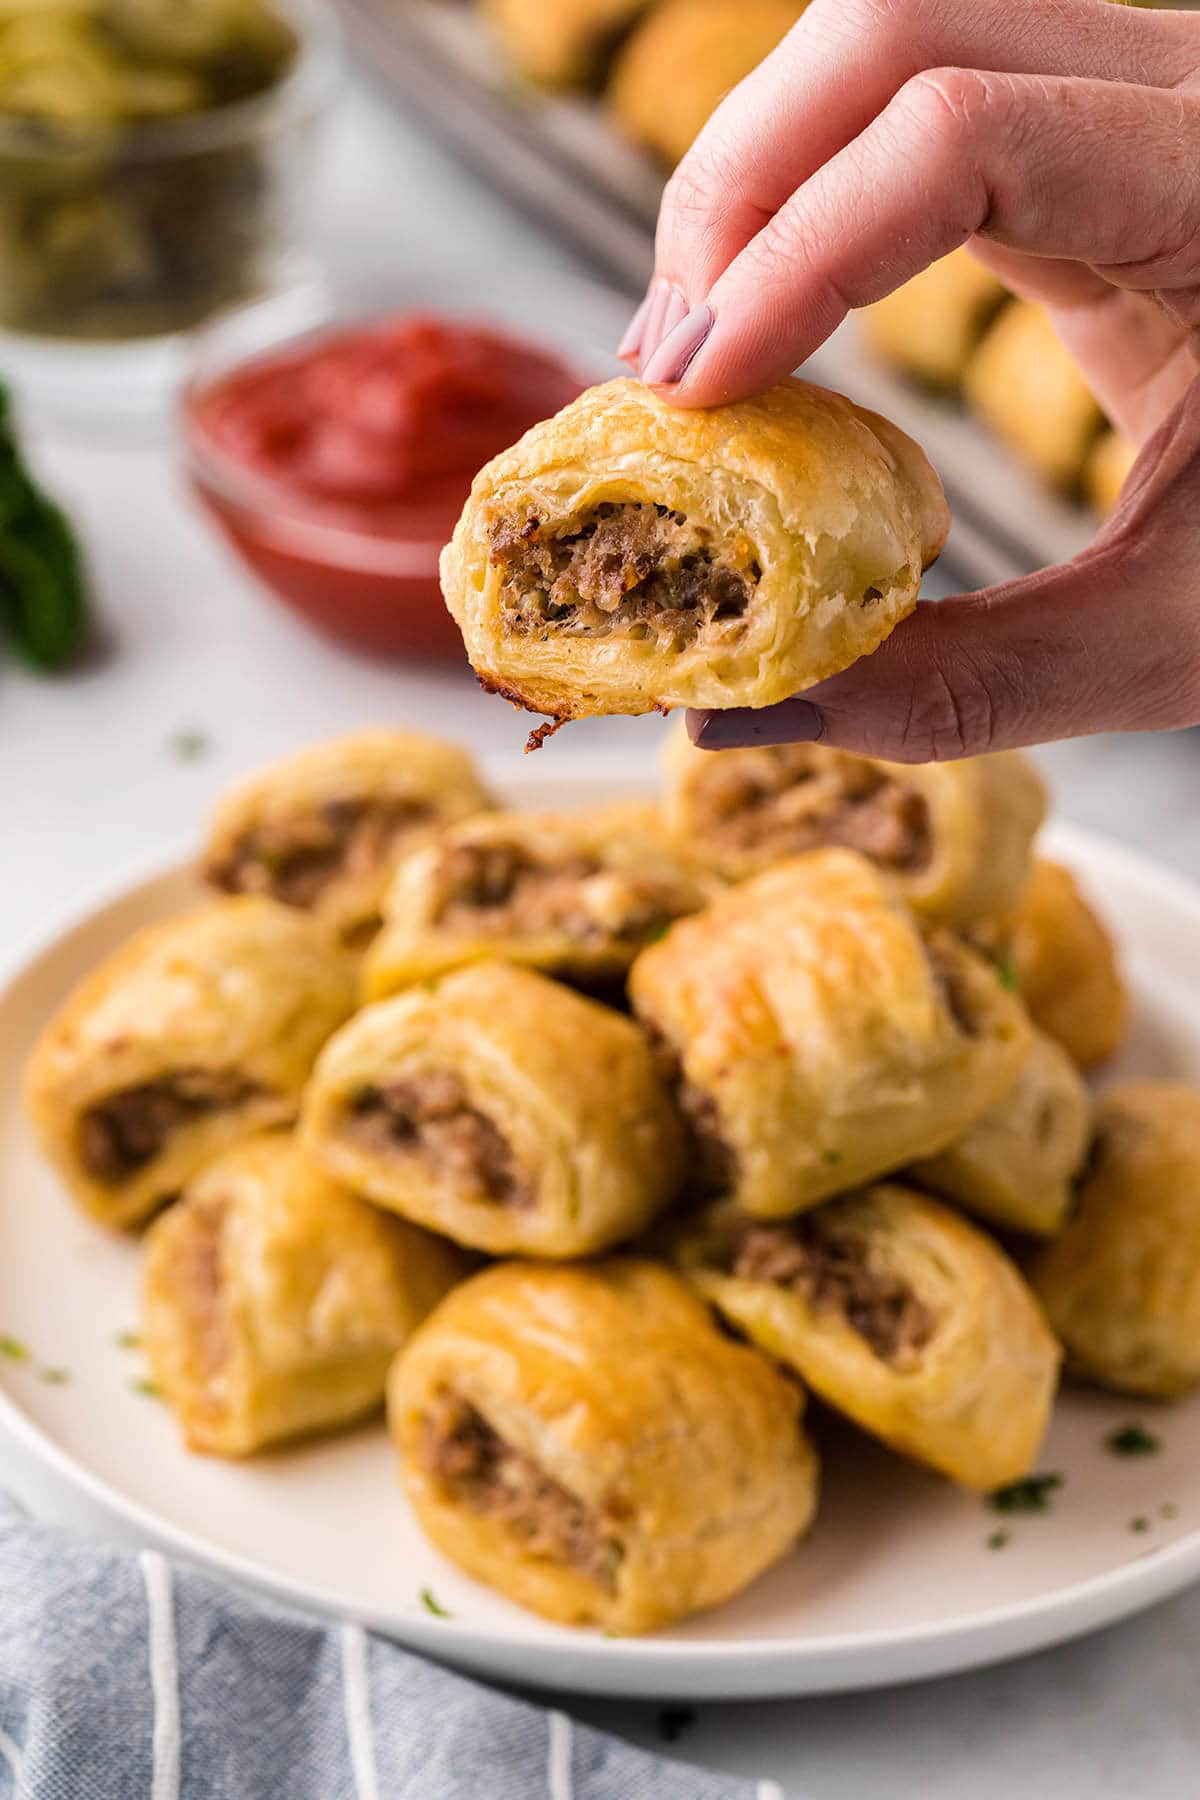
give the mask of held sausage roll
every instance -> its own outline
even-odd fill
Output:
[[[783,859],[820,847],[841,846],[859,851],[889,873],[912,908],[926,918],[958,928],[1013,910],[1026,883],[1033,840],[1046,812],[1045,789],[1031,761],[1017,753],[1002,753],[949,763],[905,767],[817,744],[769,746],[711,752],[694,748],[683,730],[669,739],[667,818],[675,836],[692,856],[728,880],[738,881]]]
[[[229,892],[261,893],[320,916],[349,941],[362,941],[378,927],[382,897],[402,855],[448,824],[494,804],[463,750],[433,738],[403,731],[375,730],[311,747],[255,773],[224,798],[213,820],[204,861],[205,876],[214,887]]]
[[[463,822],[405,861],[388,896],[385,927],[366,961],[367,996],[374,999],[485,956],[525,964],[587,986],[625,975],[637,952],[676,918],[702,907],[708,888],[673,845],[656,806],[637,803],[608,806],[573,815],[494,813]]]
[[[1045,481],[1069,491],[1078,488],[1090,450],[1104,428],[1103,414],[1045,309],[1032,301],[1014,300],[994,323],[966,370],[964,385],[969,405],[979,418]]]
[[[1036,1236],[1053,1236],[1062,1226],[1073,1197],[1073,1179],[1085,1159],[1090,1133],[1090,1098],[1080,1073],[1062,1048],[1043,1033],[1035,1032],[1032,1047],[1011,1090],[952,1146],[934,1158],[917,1164],[910,1172],[913,1180],[978,1215],[993,1226]]]
[[[752,1216],[783,1217],[952,1143],[1010,1087],[1029,1048],[1030,1028],[1023,1010],[984,960],[942,931],[925,936],[886,879],[865,859],[846,850],[825,850],[780,865],[719,897],[704,913],[676,924],[662,942],[644,951],[631,972],[632,1002],[677,1084],[678,1101],[692,1124],[702,1185],[732,1195]]]
[[[928,386],[952,392],[959,388],[965,371],[985,332],[1009,297],[1004,285],[963,247],[936,262],[883,299],[861,310],[859,316],[867,345],[882,361]]]
[[[635,1235],[675,1197],[683,1175],[682,1130],[640,1031],[630,1020],[536,973],[507,965],[481,962],[366,1009],[339,1033],[322,1056],[305,1100],[304,1139],[331,1174],[359,1193],[460,1243],[499,1255],[524,1253],[555,1258],[588,1255]]]
[[[506,1264],[474,1277],[445,1300],[397,1359],[389,1383],[389,1412],[409,1500],[433,1543],[456,1563],[524,1607],[563,1623],[599,1625],[620,1633],[641,1633],[729,1599],[785,1554],[811,1521],[816,1499],[816,1458],[801,1428],[802,1393],[757,1353],[726,1338],[676,1275],[648,1261],[617,1259],[584,1267]]]
[[[1128,1000],[1113,941],[1068,870],[1052,862],[1037,859],[1013,923],[1009,951],[1012,970],[1033,1022],[1062,1045],[1078,1066],[1086,1072],[1106,1061],[1118,1049],[1127,1024]]]
[[[876,647],[915,606],[921,571],[940,551],[949,521],[939,482],[919,448],[895,427],[832,393],[792,379],[752,399],[704,411],[673,408],[638,381],[619,379],[589,390],[482,470],[442,562],[442,588],[482,685],[560,720],[602,713],[638,714],[676,705],[762,707],[832,675]]]
[[[337,1185],[300,1154],[287,1133],[256,1137],[223,1156],[190,1185],[180,1203],[155,1222],[148,1236],[143,1279],[143,1344],[155,1382],[177,1415],[190,1449],[222,1456],[242,1456],[283,1439],[344,1425],[382,1405],[391,1358],[429,1311],[469,1269],[461,1252],[417,1228],[378,1212]]]
[[[320,1048],[354,1008],[353,963],[316,921],[262,897],[217,900],[183,917],[143,930],[81,983],[46,1029],[30,1061],[26,1089],[28,1110],[47,1154],[87,1210],[113,1226],[135,1226],[173,1197],[214,1157],[263,1128],[289,1123],[299,1111],[300,1095]]]
[[[484,9],[499,40],[520,73],[530,80],[548,87],[589,87],[599,85],[622,37],[648,5],[650,0],[484,0]]]
[[[1093,1150],[1079,1185],[1076,1209],[1059,1238],[1042,1250],[1029,1273],[1066,1350],[1068,1370],[1119,1392],[1166,1398],[1181,1395],[1200,1382],[1200,1090],[1177,1083],[1141,1081],[1116,1085],[1102,1097],[1097,1110]]]
[[[890,1182],[838,1199],[787,1223],[754,1222],[724,1202],[682,1225],[674,1243],[674,1258],[691,1284],[734,1328],[784,1366],[795,1370],[824,1400],[894,1448],[972,1488],[989,1489],[1027,1474],[1042,1442],[1056,1388],[1060,1352],[1035,1299],[1009,1258],[985,1234],[949,1209],[905,1186]]]

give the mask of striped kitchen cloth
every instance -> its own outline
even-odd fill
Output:
[[[0,1795],[5,1800],[784,1800],[777,1785],[721,1778],[665,1760],[447,1671],[351,1625],[330,1625],[257,1602],[153,1551],[125,1552],[33,1523],[0,1494]]]

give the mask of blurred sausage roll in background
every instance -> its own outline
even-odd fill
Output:
[[[518,71],[532,82],[549,87],[591,87],[600,83],[623,36],[648,6],[651,0],[483,0],[484,11],[494,32]]]
[[[1050,484],[1069,492],[1079,488],[1090,451],[1104,429],[1104,418],[1073,357],[1059,338],[1047,310],[1031,301],[1013,300],[995,321],[966,371],[964,383],[968,404],[978,417]]]
[[[936,388],[957,392],[969,364],[984,335],[1009,295],[1001,282],[963,248],[938,261],[880,301],[861,310],[859,316],[868,346],[882,359],[917,380]]]
[[[1068,869],[1044,859],[1036,860],[1010,929],[1007,955],[1014,979],[1034,1022],[1065,1049],[1085,1073],[1104,1063],[1119,1047],[1127,1025],[1128,999],[1113,940]]]

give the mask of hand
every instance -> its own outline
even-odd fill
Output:
[[[1107,730],[1162,728],[1200,723],[1200,14],[1138,11],[1093,0],[940,0],[814,0],[777,52],[725,100],[670,181],[659,218],[655,279],[621,349],[674,405],[701,406],[742,397],[788,374],[855,308],[878,299],[964,242],[1017,292],[1045,303],[1110,418],[1142,449],[1118,508],[1087,551],[1066,566],[934,605],[924,603],[873,656],[779,708],[691,715],[692,736],[706,747],[817,739],[897,760],[922,762]]]

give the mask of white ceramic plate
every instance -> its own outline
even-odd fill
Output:
[[[165,1407],[136,1390],[140,1358],[117,1339],[137,1325],[137,1244],[108,1235],[79,1215],[37,1154],[20,1109],[21,1071],[36,1034],[73,983],[136,928],[178,910],[195,897],[190,877],[179,868],[125,885],[31,953],[0,993],[0,1332],[31,1352],[28,1362],[0,1355],[0,1414],[48,1464],[150,1536],[199,1561],[299,1602],[348,1615],[448,1660],[502,1679],[617,1696],[735,1698],[808,1693],[897,1682],[1000,1659],[1075,1636],[1148,1605],[1200,1576],[1200,1399],[1157,1410],[1072,1391],[1063,1398],[1038,1467],[1065,1476],[1049,1514],[1000,1520],[978,1497],[962,1494],[842,1429],[827,1435],[823,1505],[815,1530],[790,1558],[727,1607],[646,1640],[616,1640],[542,1624],[460,1574],[425,1543],[400,1494],[383,1426],[370,1427],[237,1466],[187,1455]],[[1116,848],[1066,829],[1051,833],[1051,848],[1078,869],[1120,935],[1138,1001],[1134,1031],[1119,1072],[1200,1077],[1200,893]],[[542,777],[508,783],[514,802],[556,804],[596,797],[599,782],[558,759]],[[1162,1437],[1160,1454],[1122,1460],[1103,1448],[1106,1432],[1136,1418]],[[436,1618],[422,1606],[423,1588],[453,1617]],[[998,1526],[1012,1533],[1002,1551],[987,1546]],[[47,1367],[68,1371],[62,1386],[44,1379]]]

